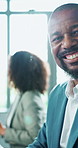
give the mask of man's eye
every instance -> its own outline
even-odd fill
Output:
[[[78,36],[78,30],[74,31],[70,34],[73,36]]]
[[[55,41],[59,41],[64,37],[60,36],[59,37],[55,37],[52,41],[54,42]]]

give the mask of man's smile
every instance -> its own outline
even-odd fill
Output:
[[[77,61],[78,61],[78,50],[76,49],[71,51],[69,50],[70,51],[65,51],[61,53],[58,53],[59,60],[60,58],[65,59],[63,60],[69,63],[71,63]]]
[[[67,63],[71,64],[77,62],[78,64],[78,50],[77,52],[71,53],[68,54],[63,56],[63,59],[65,63]]]
[[[78,52],[71,54],[65,56],[65,58],[69,60],[73,59],[78,58]]]

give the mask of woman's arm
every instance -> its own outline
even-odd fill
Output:
[[[13,144],[26,145],[24,146],[28,145],[28,144],[33,142],[35,137],[36,137],[38,133],[40,128],[41,128],[43,123],[45,119],[44,107],[42,102],[40,96],[38,96],[32,93],[27,93],[23,95],[21,101],[18,106],[17,111],[13,120],[12,127],[10,128],[6,128],[5,134],[4,137],[6,141],[9,141],[7,142]]]

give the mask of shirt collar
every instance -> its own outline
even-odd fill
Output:
[[[69,81],[66,88],[65,93],[67,98],[72,97],[74,97],[75,94],[78,94],[78,83],[75,87],[74,84],[74,80],[69,80]]]

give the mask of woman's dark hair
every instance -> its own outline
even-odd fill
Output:
[[[17,52],[12,56],[10,58],[9,68],[8,73],[10,81],[10,82],[13,81],[14,85],[14,87],[19,89],[19,90],[23,92],[33,90],[37,90],[43,94],[46,89],[47,81],[46,81],[48,74],[46,67],[45,68],[44,63],[40,58],[33,54],[26,51],[20,51],[18,52]]]

